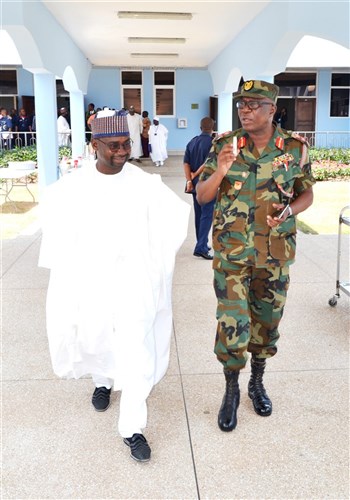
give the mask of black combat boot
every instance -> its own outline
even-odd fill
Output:
[[[221,430],[227,432],[231,431],[236,428],[237,422],[237,410],[239,405],[240,399],[240,393],[238,383],[239,371],[228,371],[224,371],[226,382],[226,389],[220,410],[218,416],[218,425]]]
[[[272,403],[267,394],[264,387],[263,382],[263,376],[266,365],[266,360],[259,360],[253,353],[251,360],[251,375],[248,386],[248,395],[252,400],[255,412],[261,416],[267,416],[271,415],[272,411]]]

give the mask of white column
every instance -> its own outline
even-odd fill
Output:
[[[232,92],[230,93],[223,92],[218,95],[218,122],[217,127],[218,133],[223,133],[232,130]]]
[[[56,85],[54,74],[48,73],[34,73],[34,85],[35,103],[37,144],[38,176],[39,189],[45,187],[58,179],[58,163],[57,118]]]
[[[85,125],[84,98],[82,92],[78,91],[70,91],[70,112],[71,126],[72,134],[71,132],[72,144],[72,158],[74,159],[79,156],[83,156],[84,151],[85,147]]]

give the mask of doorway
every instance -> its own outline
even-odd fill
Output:
[[[312,98],[300,98],[295,100],[295,130],[300,131],[315,131],[315,116],[316,100]]]

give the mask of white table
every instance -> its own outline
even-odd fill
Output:
[[[38,172],[36,168],[26,168],[21,169],[9,168],[0,168],[0,175],[1,189],[5,192],[1,194],[5,195],[5,202],[7,201],[15,203],[10,197],[10,193],[14,187],[19,186],[24,187],[28,191],[32,198],[33,202],[35,202],[35,198],[33,194],[30,190],[28,186],[28,182],[31,174]]]

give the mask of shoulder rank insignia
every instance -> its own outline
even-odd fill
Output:
[[[226,131],[226,132],[219,134],[214,138],[214,142],[215,140],[216,142],[223,138],[228,137],[232,134],[232,131]]]
[[[275,141],[275,144],[277,148],[283,150],[284,146],[284,139],[282,137],[278,136]]]
[[[291,131],[291,137],[297,140],[298,140],[304,144],[308,147],[310,147],[310,145],[306,137],[301,136],[297,133],[293,131],[292,133]]]
[[[292,154],[288,153],[285,154],[280,156],[279,156],[273,160],[272,164],[273,170],[276,170],[283,165],[287,172],[289,168],[289,163],[294,160],[294,156]]]
[[[246,138],[247,137],[243,136],[239,138],[237,144],[238,149],[241,149],[245,147],[246,145]]]

